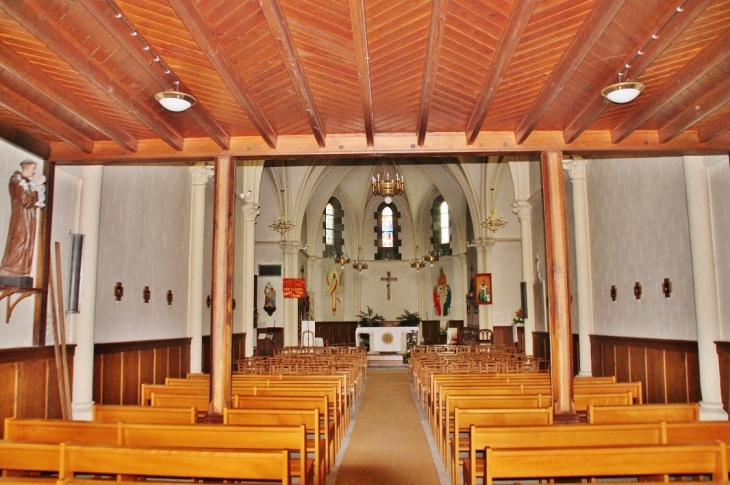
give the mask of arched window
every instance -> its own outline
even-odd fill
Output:
[[[448,204],[441,195],[434,200],[431,211],[432,219],[432,233],[431,242],[434,250],[438,256],[452,255],[452,251],[450,245],[452,237],[450,212]]]
[[[400,215],[396,206],[392,203],[387,205],[384,201],[378,208],[377,212],[374,214],[376,223],[375,228],[377,236],[376,244],[377,250],[375,256],[375,260],[401,260],[401,255],[399,252],[400,242],[398,235],[400,229],[398,222]]]
[[[324,232],[323,240],[324,246],[323,257],[327,258],[331,257],[335,257],[343,253],[344,241],[343,235],[344,227],[343,220],[344,216],[344,212],[338,199],[332,197],[325,206],[323,226]]]

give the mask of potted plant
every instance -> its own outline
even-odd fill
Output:
[[[412,313],[405,309],[402,314],[396,318],[400,323],[397,325],[400,327],[406,326],[410,326],[414,327],[420,325],[421,319],[418,312]]]
[[[358,315],[358,325],[362,327],[378,327],[382,326],[383,322],[386,321],[384,317],[374,312],[372,308],[368,306],[366,312],[360,311]]]
[[[518,308],[515,313],[514,317],[513,318],[513,325],[525,324],[524,323],[524,319],[523,312],[522,308]]]

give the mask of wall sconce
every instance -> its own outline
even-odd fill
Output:
[[[673,289],[673,285],[670,279],[669,278],[665,278],[662,284],[662,290],[664,294],[665,298],[669,298],[671,296]]]
[[[168,305],[171,305],[173,301],[173,294],[172,290],[168,290],[167,292],[166,299]]]
[[[149,286],[145,286],[143,290],[143,299],[145,303],[149,303],[149,301],[151,297],[151,292]]]
[[[210,295],[207,295],[206,298],[206,304],[207,308],[210,308],[211,306],[212,300]]]
[[[116,301],[121,301],[121,300],[123,296],[124,290],[123,286],[121,282],[117,282],[114,288],[114,296]]]
[[[616,301],[617,297],[617,289],[615,285],[612,285],[610,289],[610,296],[612,301]]]
[[[639,282],[635,282],[635,284],[633,288],[634,295],[638,301],[642,296],[642,287],[640,283]]]

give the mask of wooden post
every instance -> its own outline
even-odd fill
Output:
[[[215,184],[213,226],[211,345],[211,398],[208,421],[222,420],[223,409],[230,404],[232,391],[231,349],[232,345],[232,298],[233,276],[233,235],[234,213],[235,163],[229,155],[217,157],[215,167]]]
[[[575,410],[573,397],[572,354],[572,336],[571,327],[568,248],[565,204],[564,177],[562,165],[562,152],[543,152],[541,156],[541,165],[545,228],[548,307],[548,319],[550,332],[551,390],[555,422],[578,422],[578,417]]]
[[[46,178],[46,207],[38,211],[37,216],[40,220],[39,229],[36,235],[36,253],[35,257],[38,262],[34,287],[43,289],[36,296],[34,305],[33,346],[43,346],[47,344],[45,340],[48,303],[48,295],[47,290],[50,279],[51,263],[51,243],[50,238],[52,227],[52,219],[54,200],[56,162],[46,162],[44,164],[44,174]]]

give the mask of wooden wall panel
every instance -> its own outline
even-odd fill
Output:
[[[52,346],[37,347],[8,349],[0,349],[0,423],[6,418],[15,416],[29,418],[62,418],[55,365],[55,358],[54,351]],[[69,362],[69,375],[72,376],[75,345],[69,345],[66,352]],[[0,430],[0,439],[3,431]]]
[[[178,377],[186,375],[189,370],[189,358],[190,338],[99,344],[95,346],[94,402],[101,404],[138,404],[140,391],[142,383],[164,383],[165,377]]]
[[[245,345],[246,333],[237,333],[232,335],[232,353],[231,362],[235,362],[236,360],[245,358]],[[210,373],[211,356],[210,351],[210,336],[202,336],[202,356],[201,369],[203,373]],[[181,377],[185,377],[190,368],[190,349],[188,345],[187,352],[181,356],[181,368],[185,370],[181,373]],[[254,342],[254,349],[256,346],[256,342]]]
[[[650,403],[699,402],[701,396],[699,378],[699,360],[696,342],[671,340],[600,336],[593,335],[590,340],[593,351],[592,362],[601,362],[601,366],[593,369],[594,375],[616,376],[619,381],[629,380],[642,382],[644,393],[644,401]],[[624,361],[624,348],[628,349],[629,366],[627,380],[625,376]]]
[[[617,345],[614,352],[615,359],[616,377],[618,381],[625,382],[630,382],[630,356],[629,347],[625,345]]]
[[[719,361],[721,386],[722,400],[725,411],[730,413],[730,342],[716,342]]]

